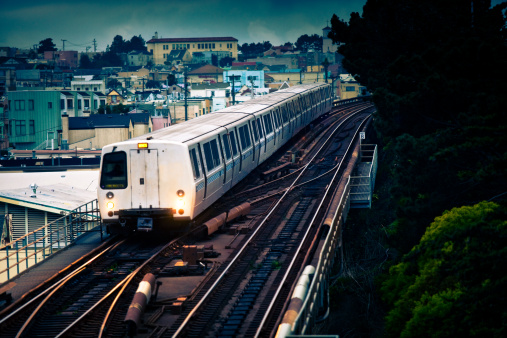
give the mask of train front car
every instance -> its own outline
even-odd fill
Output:
[[[103,148],[100,172],[100,179],[98,191],[98,199],[102,220],[111,233],[128,233],[134,231],[171,230],[180,228],[192,219],[194,210],[194,195],[195,189],[187,145],[172,142],[151,140],[132,140],[109,145]]]

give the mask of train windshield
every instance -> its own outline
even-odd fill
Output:
[[[100,182],[100,187],[103,189],[124,189],[128,186],[127,179],[127,168],[126,153],[122,151],[117,152],[108,153],[103,156],[101,177]]]

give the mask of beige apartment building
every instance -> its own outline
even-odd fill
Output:
[[[172,50],[183,50],[185,49],[189,51],[191,55],[195,52],[203,52],[207,51],[216,52],[229,52],[231,57],[237,59],[238,55],[238,40],[232,37],[213,37],[191,38],[158,38],[157,32],[151,40],[147,41],[147,47],[148,51],[153,53],[153,60],[154,64],[164,64]]]

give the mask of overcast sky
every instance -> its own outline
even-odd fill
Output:
[[[233,36],[241,44],[245,43],[269,41],[274,45],[279,45],[289,41],[294,42],[303,34],[320,34],[334,13],[347,22],[353,11],[361,13],[366,0],[340,0],[326,1],[290,0],[257,0],[253,1],[231,0],[149,0],[145,1],[139,0],[108,1],[102,0],[11,0],[2,2],[0,13],[0,46],[23,48],[30,48],[47,38],[52,38],[58,49],[62,49],[62,39],[66,39],[65,50],[84,51],[88,45],[93,51],[93,39],[97,41],[97,51],[102,51],[111,44],[115,35],[121,35],[125,40],[129,40],[135,35],[140,35],[147,41],[158,31],[159,38],[200,37],[218,37]]]

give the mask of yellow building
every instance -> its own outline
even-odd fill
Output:
[[[364,95],[367,95],[366,87],[365,87],[360,84],[349,74],[340,74],[339,91],[339,96],[341,100],[349,99]]]
[[[171,51],[187,49],[190,53],[190,55],[195,52],[203,52],[207,51],[218,52],[230,52],[232,58],[237,59],[238,55],[238,40],[232,37],[220,37],[198,38],[159,38],[157,33],[151,40],[147,41],[147,50],[153,53],[153,60],[154,64],[164,64],[168,57]]]

